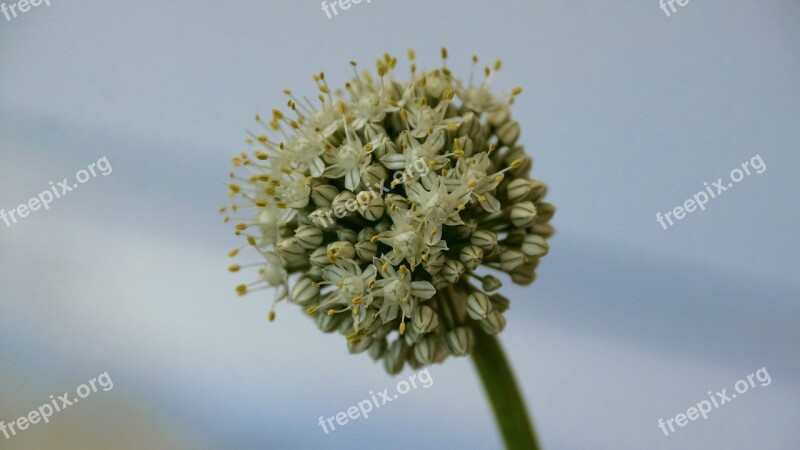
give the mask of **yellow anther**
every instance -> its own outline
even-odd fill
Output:
[[[477,186],[477,182],[475,180],[471,180],[467,183],[467,187],[472,188],[476,187]]]
[[[233,249],[228,253],[228,257],[235,257],[240,251],[240,249]]]
[[[252,246],[256,246],[256,239],[252,236],[247,236],[247,240],[248,244]]]
[[[268,141],[268,137],[265,135],[261,135],[257,137],[258,141],[262,143],[266,143]]]
[[[356,296],[356,297],[352,299],[352,303],[355,304],[359,304],[364,301],[362,296]]]
[[[268,318],[269,322],[273,322],[275,319],[275,312],[273,311],[269,311],[268,316]]]
[[[515,160],[510,164],[510,166],[512,169],[517,168],[522,165],[524,159],[520,158]]]
[[[515,95],[519,95],[522,91],[522,89],[521,87],[517,87],[512,90],[512,95],[517,96]]]
[[[247,285],[241,284],[236,287],[236,291],[237,295],[242,296],[246,295],[248,291]]]
[[[400,334],[403,335],[405,331],[406,327],[405,322],[401,322],[399,329]]]
[[[307,309],[306,312],[308,315],[312,315],[316,313],[319,309],[319,307],[317,306],[312,306]]]
[[[329,316],[333,316],[335,314],[335,310],[334,309],[330,309],[327,311],[327,315]]]
[[[284,116],[282,112],[276,109],[273,109],[272,112],[273,116],[273,120],[279,120],[283,119]]]
[[[239,265],[231,265],[228,270],[231,272],[238,272],[241,268],[241,266]]]

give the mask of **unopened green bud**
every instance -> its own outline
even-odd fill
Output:
[[[362,261],[367,262],[371,262],[376,255],[377,249],[377,243],[373,242],[369,240],[360,240],[355,246],[355,250],[357,255]]]
[[[478,320],[484,320],[492,311],[492,305],[488,296],[481,292],[472,292],[467,299],[467,306],[466,310],[468,315],[473,319]]]
[[[509,272],[515,269],[527,261],[527,256],[519,250],[511,249],[505,249],[500,252],[500,266],[502,271]]]
[[[475,341],[474,333],[472,329],[468,327],[459,327],[450,331],[445,334],[445,341],[450,352],[455,356],[465,356],[471,354],[473,350]]]
[[[536,217],[537,211],[533,203],[529,201],[517,203],[512,209],[510,215],[510,220],[515,227],[522,228],[532,224]]]
[[[379,184],[388,178],[388,174],[386,170],[383,165],[379,164],[372,164],[367,167],[362,173],[362,182],[367,186],[371,188],[376,184]]]
[[[492,303],[494,309],[500,312],[505,312],[510,306],[510,300],[502,294],[496,293],[489,296]]]
[[[345,260],[352,259],[355,255],[355,248],[350,242],[344,241],[337,241],[327,245],[327,256],[329,263],[337,263]]]
[[[520,133],[520,127],[518,121],[511,120],[506,122],[497,129],[497,135],[501,143],[509,147],[514,145],[519,137]]]
[[[439,273],[445,264],[446,258],[443,252],[439,252],[432,254],[428,255],[427,258],[423,260],[423,267],[429,274],[433,275]]]
[[[354,243],[358,241],[357,235],[357,231],[347,228],[338,228],[336,231],[337,236],[337,240],[342,241],[346,241],[352,243]]]
[[[397,374],[402,370],[408,350],[407,346],[403,339],[397,339],[389,345],[389,347],[384,359],[384,367],[389,374]]]
[[[348,349],[351,354],[356,354],[361,353],[368,350],[373,343],[372,339],[368,337],[361,337],[361,338],[348,341]]]
[[[522,285],[528,285],[532,283],[536,278],[535,271],[535,266],[532,262],[528,262],[521,265],[512,271],[510,273],[511,278],[514,283]]]
[[[438,317],[435,311],[430,307],[426,305],[422,305],[415,313],[412,320],[413,329],[419,334],[423,334],[433,331],[438,325]]]
[[[530,180],[522,178],[517,178],[510,182],[507,187],[507,193],[508,201],[512,204],[525,200],[531,192],[533,187]]]
[[[304,276],[299,278],[299,279],[292,289],[291,296],[292,301],[302,306],[309,306],[313,303],[317,302],[319,298],[320,290],[318,285],[308,277]]]
[[[379,196],[374,196],[368,192],[368,198],[366,202],[360,204],[359,213],[366,219],[370,221],[376,221],[384,215],[385,207],[383,198]],[[361,199],[365,196],[361,195]]]
[[[305,257],[306,251],[295,236],[284,238],[276,244],[276,251],[289,263],[294,263],[302,261]]]
[[[521,252],[531,257],[541,257],[546,255],[549,250],[549,246],[546,240],[541,236],[533,234],[525,236],[525,237],[520,248]]]
[[[309,258],[310,261],[313,266],[324,267],[329,266],[330,262],[327,257],[327,251],[326,247],[321,247],[314,250],[311,254]]]
[[[463,248],[460,253],[459,257],[461,261],[469,270],[473,270],[479,266],[483,260],[484,254],[483,250],[479,247],[472,245]]]
[[[480,326],[487,334],[491,335],[495,335],[501,332],[505,328],[506,324],[506,320],[502,314],[497,311],[493,311],[488,317],[480,322]]]
[[[318,184],[320,185],[313,186],[311,190],[311,196],[312,200],[317,207],[330,207],[333,200],[339,192],[337,188],[331,185],[325,184]]]
[[[425,365],[433,363],[436,357],[437,349],[437,344],[438,336],[430,336],[424,338],[414,346],[414,356],[419,362]]]
[[[498,242],[497,234],[491,231],[482,229],[474,232],[470,238],[470,243],[481,248],[485,253],[490,253],[497,248]]]
[[[494,291],[502,287],[502,282],[497,278],[491,275],[485,275],[481,281],[483,290],[489,292]]]
[[[368,352],[371,358],[376,361],[384,356],[387,348],[387,341],[383,338],[373,338],[370,346]]]
[[[447,259],[444,265],[438,275],[442,276],[447,282],[451,284],[455,284],[460,278],[463,274],[465,270],[465,265],[459,261],[455,260]]]
[[[317,248],[321,245],[324,236],[322,230],[312,225],[305,225],[298,228],[295,233],[298,242],[304,249],[309,250]]]

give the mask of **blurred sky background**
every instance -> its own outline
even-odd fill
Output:
[[[435,383],[326,435],[316,422],[398,382],[365,355],[350,356],[341,336],[321,334],[294,304],[281,303],[275,323],[266,322],[272,293],[236,298],[232,287],[248,278],[227,273],[227,251],[240,243],[216,211],[224,203],[230,156],[241,151],[254,114],[285,104],[282,88],[315,95],[311,74],[323,69],[334,86],[350,77],[349,59],[368,66],[386,50],[406,64],[405,50],[415,47],[420,65],[438,67],[440,46],[448,46],[453,71],[467,75],[471,54],[505,63],[493,83],[498,92],[525,87],[512,110],[523,129],[521,140],[534,160],[533,176],[549,184],[558,232],[531,288],[506,286],[512,305],[503,339],[546,449],[800,449],[800,312],[798,172],[800,168],[800,3],[793,1],[692,1],[667,18],[654,1],[600,2],[372,0],[328,20],[317,1],[266,2],[152,1],[83,2],[52,0],[9,22],[0,16],[0,208],[11,209],[105,155],[114,173],[95,179],[10,228],[0,223],[0,420],[10,421],[108,370],[115,389],[97,394],[10,440],[0,439],[2,449],[351,449],[356,448],[495,449],[501,441],[469,359],[453,359],[430,370]],[[656,421],[676,414],[766,366],[773,384],[754,389],[665,438]],[[747,178],[664,232],[654,214],[668,211],[758,153],[767,171]]]

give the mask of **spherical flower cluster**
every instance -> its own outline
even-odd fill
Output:
[[[263,288],[277,291],[268,317],[275,319],[274,304],[284,299],[302,306],[323,331],[345,334],[349,350],[383,360],[387,372],[398,373],[406,363],[415,368],[445,359],[447,355],[462,356],[472,353],[476,331],[495,335],[504,329],[509,300],[497,292],[502,283],[485,269],[506,272],[517,285],[533,283],[538,262],[547,252],[554,207],[544,201],[546,186],[528,176],[533,163],[517,143],[521,128],[508,111],[521,88],[501,97],[489,92],[489,81],[500,68],[500,61],[484,69],[484,81],[463,83],[448,70],[446,49],[442,49],[443,67],[429,71],[418,71],[410,50],[410,82],[393,77],[397,59],[387,54],[377,61],[377,77],[352,63],[355,74],[342,91],[329,88],[323,72],[313,76],[320,94],[316,103],[287,91],[287,109],[273,110],[270,120],[255,117],[263,132],[251,133],[247,143],[255,149],[234,157],[229,188],[235,202],[222,208],[226,221],[235,222],[235,233],[245,238],[248,244],[231,252],[232,257],[248,246],[261,255],[257,263],[229,267],[235,273],[248,266],[258,269],[257,280],[235,288],[240,296]]]

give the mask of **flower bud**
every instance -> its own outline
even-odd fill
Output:
[[[376,255],[377,249],[377,243],[373,242],[369,240],[360,240],[355,246],[356,255],[364,262],[371,262]]]
[[[317,248],[320,246],[323,240],[323,232],[318,227],[311,225],[305,225],[298,228],[295,232],[295,236],[298,242],[304,249],[309,250]]]
[[[513,120],[509,120],[499,127],[496,132],[499,140],[503,144],[507,146],[513,146],[516,142],[520,134],[520,127],[518,122]]]
[[[510,204],[518,203],[525,200],[531,192],[533,188],[531,181],[524,178],[516,178],[509,183],[507,187],[507,197]]]
[[[535,265],[531,262],[527,262],[514,269],[510,274],[512,281],[517,284],[524,285],[528,285],[532,283],[536,278],[535,273]]]
[[[471,354],[473,350],[475,341],[474,333],[472,329],[468,327],[459,327],[450,331],[445,334],[445,341],[450,352],[455,356],[465,356]]]
[[[309,278],[305,276],[299,278],[297,282],[292,289],[291,296],[292,301],[302,306],[309,306],[313,303],[315,303],[319,300],[320,288]]]
[[[504,312],[509,309],[510,304],[510,300],[502,294],[496,293],[489,296],[489,298],[493,306],[493,309],[500,312]]]
[[[478,267],[481,263],[483,259],[484,254],[483,250],[479,247],[472,245],[463,248],[460,253],[459,257],[461,261],[469,270],[473,270]]]
[[[492,311],[492,307],[491,302],[488,296],[481,292],[472,292],[467,299],[467,306],[466,310],[468,315],[475,320],[484,320]]]
[[[385,207],[383,198],[379,196],[374,196],[370,193],[368,200],[364,203],[360,204],[359,212],[366,220],[373,221],[380,219],[384,215]]]
[[[312,224],[324,230],[332,230],[335,226],[336,218],[333,213],[331,209],[327,207],[322,207],[309,214],[309,218]]]
[[[324,312],[319,312],[315,314],[316,322],[321,331],[328,333],[332,332],[337,329],[340,324],[340,318],[341,314],[335,315],[329,315]]]
[[[367,228],[363,228],[358,232],[357,239],[359,241],[367,241],[371,239],[372,237],[376,235],[376,233],[374,229],[370,227],[365,227]]]
[[[331,209],[333,209],[335,217],[340,218],[352,215],[357,210],[358,204],[355,194],[349,190],[345,190],[336,195],[331,204]]]
[[[381,358],[382,358],[386,351],[387,347],[387,341],[383,338],[373,338],[370,346],[368,352],[371,358],[376,361]]]
[[[357,231],[347,228],[340,228],[336,230],[337,240],[342,241],[346,241],[352,243],[357,242],[358,238],[357,237]]]
[[[541,257],[546,255],[549,250],[549,246],[546,240],[541,236],[534,234],[528,234],[523,240],[523,242],[520,248],[521,252],[530,257]]]
[[[423,267],[428,273],[432,275],[437,274],[441,270],[445,263],[446,259],[445,255],[441,251],[433,254],[429,254],[423,261]]]
[[[510,220],[515,227],[522,228],[532,224],[536,217],[537,211],[533,203],[529,201],[517,203],[512,209],[510,215]]]
[[[276,249],[279,255],[288,263],[296,263],[301,261],[305,258],[306,250],[299,244],[297,237],[289,237],[283,239],[276,244]]]
[[[480,322],[480,326],[487,334],[491,335],[495,335],[501,332],[505,328],[506,324],[506,320],[502,314],[497,311],[493,311],[488,317]]]
[[[509,272],[515,269],[527,261],[527,256],[519,250],[511,249],[504,249],[500,254],[500,266],[502,271]]]
[[[373,343],[372,339],[368,337],[362,337],[358,339],[349,340],[347,344],[349,352],[352,354],[356,354],[361,353],[368,350]]]
[[[537,180],[529,180],[530,186],[531,184],[532,189],[527,199],[536,203],[546,195],[547,189],[546,185],[541,182]]]
[[[463,274],[465,270],[465,265],[459,261],[455,260],[447,259],[442,269],[438,275],[442,276],[447,282],[451,284],[455,284],[460,278]]]
[[[482,229],[474,232],[470,238],[470,243],[481,248],[485,253],[490,253],[498,246],[497,234],[491,231]]]
[[[403,339],[397,339],[389,345],[389,347],[384,359],[384,366],[387,372],[393,375],[398,373],[402,370],[407,353],[408,348]]]
[[[510,120],[510,113],[509,108],[505,107],[499,107],[487,115],[487,119],[489,124],[496,127],[501,125],[505,123]]]
[[[329,263],[333,263],[335,264],[344,260],[352,259],[355,255],[355,248],[350,242],[344,241],[337,241],[327,245],[327,256]]]
[[[481,130],[481,124],[479,119],[472,112],[468,112],[462,117],[462,121],[458,128],[456,133],[457,137],[468,136],[475,138]]]
[[[433,363],[436,357],[437,345],[438,336],[430,336],[422,339],[419,343],[414,346],[414,356],[419,362],[425,365]]]
[[[491,275],[485,275],[482,280],[482,290],[489,292],[494,291],[502,287],[502,282],[497,278]]]
[[[309,258],[312,265],[318,267],[327,267],[330,263],[327,257],[327,251],[326,247],[321,247],[314,250],[311,254]]]
[[[328,184],[318,184],[320,185],[313,186],[311,190],[311,196],[312,200],[317,207],[330,207],[333,200],[339,192],[336,187]]]
[[[428,333],[435,329],[438,325],[438,317],[435,311],[430,307],[426,305],[422,305],[415,313],[412,320],[412,327],[417,333],[422,334]]]
[[[388,174],[386,170],[383,165],[379,164],[370,164],[362,173],[362,183],[369,188],[374,188],[375,184],[381,185],[379,184],[388,178]]]
[[[478,226],[478,222],[474,219],[464,219],[464,224],[452,227],[449,231],[452,231],[456,239],[463,240],[468,238],[477,230]]]

